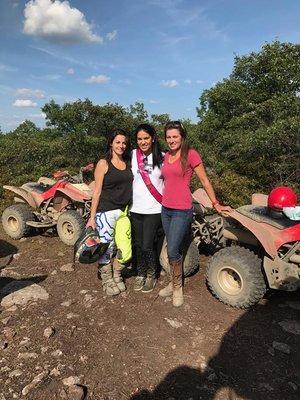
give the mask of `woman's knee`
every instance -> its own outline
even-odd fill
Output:
[[[169,261],[174,261],[178,260],[181,256],[179,247],[178,246],[170,245],[167,242],[167,252]]]

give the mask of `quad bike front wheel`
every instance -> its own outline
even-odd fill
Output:
[[[261,260],[252,252],[245,248],[237,246],[233,246],[219,250],[210,260],[206,272],[206,277],[207,283],[212,293],[216,297],[222,302],[233,307],[243,309],[247,308],[256,303],[263,297],[266,291],[266,285],[263,273],[261,267]]]
[[[4,231],[13,239],[20,239],[25,236],[29,234],[32,228],[26,224],[29,221],[35,221],[34,215],[31,208],[26,204],[13,204],[5,209],[2,215],[2,223]]]
[[[184,244],[183,261],[183,269],[184,277],[187,277],[195,273],[199,267],[199,252],[197,246],[193,240],[190,240]],[[160,263],[164,270],[170,275],[170,266],[168,261],[167,248],[167,243],[165,237],[162,247],[160,255]]]
[[[85,221],[79,213],[74,210],[69,210],[62,213],[59,217],[57,223],[57,231],[59,236],[63,243],[70,246],[74,245],[81,235],[85,228]]]

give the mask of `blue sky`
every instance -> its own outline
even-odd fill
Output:
[[[169,113],[173,119],[190,118],[196,122],[196,108],[202,91],[227,76],[232,70],[234,54],[240,55],[259,50],[264,42],[276,40],[299,43],[300,33],[300,2],[295,0],[122,0],[53,1],[49,0],[0,0],[0,126],[3,132],[12,130],[27,118],[39,125],[44,126],[44,117],[39,108],[52,99],[61,104],[67,101],[88,98],[95,104],[110,102],[127,106],[141,100],[149,113]]]

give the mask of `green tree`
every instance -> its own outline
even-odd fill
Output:
[[[261,51],[240,57],[236,56],[233,70],[230,76],[202,93],[198,110],[198,115],[200,119],[199,128],[199,140],[208,163],[213,169],[215,173],[214,181],[225,198],[233,204],[237,204],[246,201],[253,190],[259,190],[267,192],[273,187],[280,184],[290,185],[296,187],[299,181],[300,129],[300,45],[276,42],[264,44]]]
[[[148,113],[145,109],[144,104],[140,102],[136,102],[134,105],[130,105],[129,108],[130,115],[134,118],[137,125],[141,123],[144,123],[148,121]]]
[[[56,103],[52,100],[43,107],[42,110],[46,116],[46,126],[55,130],[63,135],[74,134],[81,134],[95,136],[106,136],[116,128],[121,128],[127,131],[132,131],[135,121],[135,116],[138,111],[140,111],[143,105],[139,104],[139,110],[132,105],[134,116],[123,106],[116,104],[108,103],[104,105],[95,105],[88,99],[83,100],[78,100],[72,103],[68,102],[61,106]]]

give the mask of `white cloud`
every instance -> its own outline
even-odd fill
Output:
[[[198,84],[201,84],[205,82],[201,80],[196,80],[197,85]]]
[[[73,75],[75,72],[73,68],[69,68],[67,71],[67,74]]]
[[[157,104],[160,102],[158,100],[154,100],[150,99],[149,102],[151,104]]]
[[[174,79],[170,80],[164,80],[161,82],[162,86],[172,88],[178,86],[178,82]]]
[[[106,34],[106,38],[110,41],[112,41],[116,39],[117,38],[117,34],[118,34],[117,30],[113,30],[113,31]]]
[[[189,85],[193,84],[191,83],[193,82],[189,79],[186,79],[184,82]]]
[[[26,34],[41,37],[47,40],[68,44],[84,42],[103,42],[103,38],[92,32],[92,26],[87,22],[83,13],[76,8],[70,6],[69,1],[51,0],[31,0],[25,5],[24,14],[25,18],[23,32]]]
[[[94,83],[101,84],[109,82],[111,78],[105,75],[100,75],[94,76],[94,75],[92,76],[85,81],[88,83]]]
[[[13,104],[13,106],[22,108],[31,107],[37,107],[37,103],[36,103],[29,99],[17,99]]]
[[[32,89],[24,88],[19,88],[21,89],[17,89],[16,94],[19,97],[35,98],[39,98],[40,99],[45,97],[45,92],[41,90],[37,89],[36,90]]]

